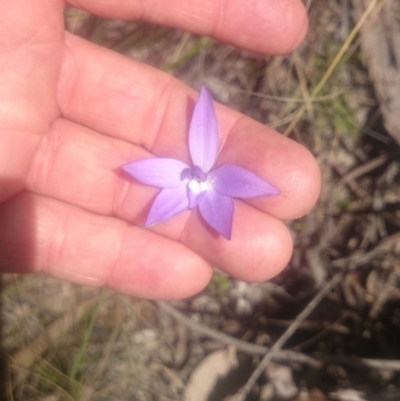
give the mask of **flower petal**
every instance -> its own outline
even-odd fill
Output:
[[[145,184],[163,188],[172,188],[182,185],[182,179],[181,175],[183,170],[189,168],[186,164],[178,160],[166,158],[150,158],[129,163],[122,166],[121,168],[137,180]]]
[[[167,220],[184,211],[188,210],[189,204],[186,185],[181,185],[180,187],[172,188],[166,188],[160,191],[160,192],[155,199],[152,205],[146,220],[145,226],[149,226]]]
[[[209,177],[209,181],[215,190],[224,195],[225,195],[237,198],[249,198],[267,195],[279,195],[280,191],[270,184],[250,171],[244,168],[231,164],[226,164],[218,167],[210,172],[208,176]]]
[[[231,233],[233,216],[234,206],[233,200],[231,197],[223,195],[212,189],[208,189],[204,197],[200,203],[199,206],[200,213],[209,226],[222,235],[227,239],[231,239]]]
[[[189,137],[189,147],[192,160],[194,165],[198,165],[204,172],[208,172],[215,162],[218,151],[218,143],[219,139],[218,134],[218,128],[217,121],[211,97],[207,89],[203,86],[201,89],[199,96],[195,106],[190,126]]]
[[[188,193],[189,205],[189,209],[191,210],[195,208],[201,201],[205,195],[206,192],[205,191],[198,193],[192,191],[188,185],[187,191]]]

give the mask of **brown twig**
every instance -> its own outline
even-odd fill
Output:
[[[264,355],[269,351],[268,347],[250,343],[237,339],[226,334],[208,327],[196,322],[192,319],[187,317],[176,309],[170,304],[162,302],[157,302],[158,307],[173,317],[179,322],[196,332],[216,340],[224,344],[233,346],[237,349],[243,352],[254,355]],[[321,362],[313,358],[302,353],[288,350],[280,351],[273,356],[275,360],[296,362],[310,365],[316,368],[322,367]]]
[[[314,368],[320,368],[325,364],[339,364],[351,366],[357,368],[364,368],[383,369],[400,371],[400,360],[388,360],[361,358],[342,356],[329,356],[312,357],[299,352],[288,350],[279,350],[272,356],[273,360],[285,362],[293,362],[306,364]],[[159,308],[187,327],[196,332],[216,340],[227,345],[232,345],[238,350],[253,355],[264,355],[271,350],[267,347],[250,343],[235,338],[203,325],[186,316],[175,308],[170,304],[162,302],[157,302]],[[297,324],[301,324],[300,320]]]
[[[359,177],[371,172],[372,171],[386,163],[389,159],[388,155],[381,155],[355,168],[343,176],[338,182],[335,187],[351,182]]]
[[[300,325],[311,313],[332,289],[339,283],[343,276],[343,273],[337,273],[316,295],[299,315],[266,354],[252,374],[244,386],[237,395],[234,401],[244,401],[247,396],[262,373],[268,365],[273,359],[276,353],[280,351],[282,347],[296,331]]]
[[[319,359],[326,364],[331,364],[344,365],[351,366],[357,368],[365,368],[382,369],[387,370],[400,371],[400,360],[393,360],[373,359],[352,357],[342,356],[323,356]]]
[[[353,270],[365,264],[374,258],[382,254],[387,254],[393,251],[398,253],[400,250],[400,232],[396,233],[383,239],[371,250],[367,252],[362,251],[353,253],[347,257],[338,259],[332,262],[332,267],[346,268],[348,270]]]

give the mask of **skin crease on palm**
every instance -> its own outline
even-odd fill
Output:
[[[220,133],[220,153],[216,164],[233,163],[247,168],[280,189],[282,195],[245,201],[236,200],[231,242],[215,234],[201,220],[197,211],[186,212],[167,222],[145,229],[141,227],[152,200],[159,190],[138,183],[121,173],[119,165],[151,155],[176,158],[188,162],[187,130],[197,93],[170,76],[140,63],[96,46],[65,32],[63,22],[64,1],[59,0],[1,0],[0,8],[0,270],[23,273],[43,272],[59,278],[86,285],[105,286],[136,296],[153,299],[170,299],[187,297],[203,289],[210,279],[214,265],[234,277],[251,282],[270,279],[285,267],[291,256],[292,241],[288,230],[282,221],[302,216],[312,208],[320,192],[320,172],[314,159],[305,148],[268,128],[224,106],[215,103]],[[307,18],[300,0],[263,1],[256,0],[72,0],[71,4],[99,15],[112,18],[141,19],[203,34],[248,50],[271,55],[289,53],[300,44],[306,33]]]

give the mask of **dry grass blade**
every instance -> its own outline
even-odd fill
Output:
[[[77,324],[87,312],[98,300],[97,296],[96,298],[87,300],[68,312],[67,314],[55,321],[47,327],[46,331],[30,344],[20,350],[10,357],[10,363],[12,368],[18,373],[19,381],[24,380],[25,375],[29,373],[29,368],[35,361],[39,357],[50,347],[54,346],[67,331],[71,330],[73,326]]]
[[[361,17],[358,21],[356,25],[351,32],[342,46],[331,64],[323,76],[320,81],[311,93],[309,98],[306,104],[301,107],[296,114],[296,115],[287,128],[284,133],[284,135],[289,135],[289,134],[300,120],[306,110],[308,105],[318,94],[332,74],[333,72],[340,62],[356,36],[367,19],[377,6],[379,0],[372,0]],[[381,0],[380,2],[381,6],[385,0]]]

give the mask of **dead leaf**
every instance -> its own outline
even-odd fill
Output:
[[[234,369],[238,366],[238,360],[236,355],[236,351],[232,348],[217,351],[207,356],[196,368],[190,377],[184,393],[184,401],[207,401],[214,390],[218,381],[225,377]]]

